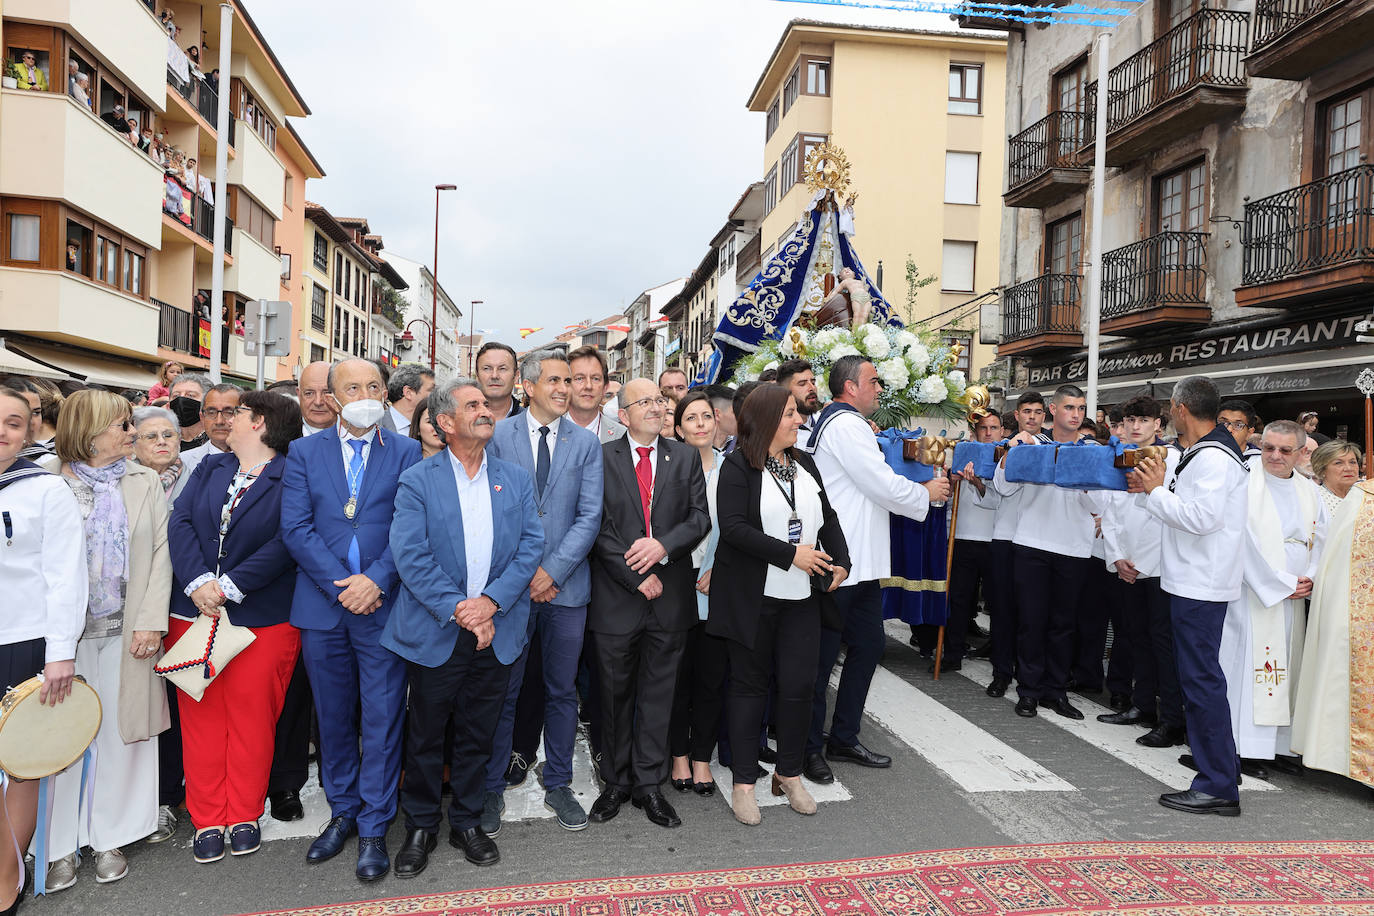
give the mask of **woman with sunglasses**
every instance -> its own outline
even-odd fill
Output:
[[[99,693],[104,713],[94,746],[99,765],[87,768],[73,766],[54,779],[47,882],[49,893],[72,886],[77,878],[78,850],[92,847],[97,883],[110,883],[126,876],[129,868],[120,847],[146,837],[158,827],[158,734],[168,727],[167,697],[153,667],[168,620],[172,568],[167,543],[168,501],[157,473],[129,460],[135,442],[129,402],[114,392],[86,389],[69,397],[58,420],[56,443],[62,478],[76,497],[84,524],[89,587],[84,628],[76,647],[75,672]]]

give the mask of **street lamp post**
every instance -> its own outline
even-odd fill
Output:
[[[475,359],[474,350],[474,335],[475,311],[477,306],[484,304],[484,300],[472,300],[470,304],[470,328],[468,348],[469,348],[469,378],[475,377],[475,372],[474,363]]]
[[[437,297],[438,283],[437,266],[439,235],[439,192],[449,190],[456,190],[457,186],[453,184],[436,184],[435,192],[434,271],[433,281],[432,312],[429,328],[429,365],[432,373],[436,364],[436,338],[435,329],[437,325]]]

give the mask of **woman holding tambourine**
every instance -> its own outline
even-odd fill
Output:
[[[20,393],[0,388],[0,536],[0,582],[5,582],[6,610],[0,621],[0,690],[19,686],[41,673],[44,680],[38,696],[42,703],[55,706],[68,696],[75,669],[76,645],[86,619],[87,578],[82,522],[76,499],[58,477],[18,457],[28,431],[30,405]],[[17,912],[22,865],[12,850],[27,848],[35,830],[39,781],[6,781],[0,815],[0,915]]]
[[[227,841],[231,855],[253,854],[260,846],[259,817],[264,810],[278,720],[300,648],[299,632],[288,622],[295,582],[295,566],[280,537],[280,505],[285,454],[301,432],[301,414],[295,402],[278,394],[254,391],[243,394],[228,437],[229,453],[202,459],[175,505],[170,526],[175,581],[168,637],[170,651],[159,671],[182,654],[179,639],[199,639],[192,625],[202,617],[251,631],[251,642],[213,671],[200,665],[191,675],[195,688],[205,688],[199,699],[181,690],[177,696],[182,729],[187,808],[196,832],[192,850],[195,861],[206,864],[223,858]]]

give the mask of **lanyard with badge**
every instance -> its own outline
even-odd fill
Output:
[[[787,481],[788,486],[785,490],[782,483],[773,471],[769,468],[769,475],[787,503],[791,511],[788,523],[788,542],[793,545],[800,545],[803,532],[803,525],[796,508],[796,491],[795,474],[792,479]]]

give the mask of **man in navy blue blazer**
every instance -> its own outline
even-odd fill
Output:
[[[420,460],[419,442],[380,429],[386,391],[377,365],[362,359],[347,359],[330,368],[328,389],[340,410],[340,424],[294,444],[288,456],[282,500],[282,536],[298,567],[290,621],[301,630],[302,653],[313,690],[319,726],[321,779],[331,807],[331,820],[307,852],[307,862],[318,863],[336,856],[353,833],[359,834],[357,876],[366,882],[382,878],[390,868],[384,835],[395,814],[406,684],[405,662],[381,645],[381,636],[397,593],[398,577],[389,541],[398,481],[402,472]]]
[[[497,423],[490,454],[523,467],[534,480],[535,503],[545,536],[544,555],[530,585],[531,613],[528,631],[532,642],[512,667],[510,682],[487,768],[482,828],[491,837],[499,831],[518,708],[532,707],[521,726],[536,741],[542,722],[547,763],[543,775],[545,803],[566,830],[582,830],[588,818],[571,789],[573,752],[577,725],[576,677],[585,630],[590,588],[589,554],[599,531],[604,478],[600,439],[567,417],[572,382],[570,365],[559,350],[543,349],[527,355],[521,365],[521,378],[528,400],[527,411]],[[534,695],[534,704],[522,699],[522,681],[524,691]]]
[[[436,387],[430,397],[430,415],[448,447],[401,475],[390,544],[402,582],[382,644],[407,661],[410,688],[402,804],[407,836],[396,857],[396,877],[413,877],[424,871],[440,825],[445,733],[452,726],[450,842],[477,866],[499,862],[499,850],[480,825],[486,764],[509,681],[510,670],[527,645],[531,582],[544,554],[544,539],[531,478],[520,466],[486,454],[496,424],[485,395],[476,381],[456,378]]]

